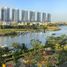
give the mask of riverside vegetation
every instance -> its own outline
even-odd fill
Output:
[[[30,23],[28,23],[25,25],[19,25],[15,23],[16,24],[4,25],[0,24],[0,36],[13,35],[17,35],[20,31],[21,33],[26,32],[33,32],[44,31],[44,32],[48,30],[54,31],[59,30],[60,30],[58,26],[54,24],[50,24],[52,23],[45,25],[47,24],[43,25],[42,25],[37,24],[39,23],[35,24],[30,25]]]
[[[10,49],[6,47],[0,47],[0,64],[5,63],[5,64],[10,61],[13,61],[15,63],[15,67],[17,65],[19,57],[20,59],[21,57],[23,62],[25,66],[26,67],[36,67],[34,66],[43,67],[41,66],[48,67],[53,67],[57,66],[58,67],[63,64],[67,62],[67,36],[65,35],[63,35],[58,37],[52,36],[48,37],[46,43],[44,45],[38,40],[31,40],[31,45],[33,46],[29,49],[27,48],[25,44],[19,45],[21,44],[15,43],[13,43],[12,46],[14,48]],[[19,64],[18,67],[20,66]]]

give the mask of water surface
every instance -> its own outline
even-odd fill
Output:
[[[30,32],[24,33],[20,35],[14,36],[0,36],[0,46],[6,46],[10,47],[12,44],[12,43],[16,42],[20,44],[25,43],[28,48],[32,47],[31,46],[30,43],[32,39],[38,40],[42,42],[42,43],[44,46],[48,36],[50,36],[54,33],[56,34],[53,36],[59,36],[65,34],[67,35],[67,26],[60,26],[61,30],[57,31],[46,31],[45,33],[43,32]]]

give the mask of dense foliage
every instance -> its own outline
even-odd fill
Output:
[[[9,58],[9,62],[11,59],[10,58],[12,58],[12,60],[16,63],[17,63],[19,58],[23,58],[23,60],[21,61],[23,61],[25,65],[27,65],[31,67],[31,65],[33,65],[38,64],[36,65],[41,66],[45,64],[46,67],[58,66],[65,63],[66,61],[67,63],[67,36],[65,35],[63,35],[58,37],[52,36],[47,38],[46,44],[42,45],[42,43],[38,40],[31,40],[31,44],[32,48],[30,49],[29,50],[23,42],[23,44],[13,43],[12,46],[14,48],[10,49],[6,47],[0,47],[0,62],[1,60],[0,64],[5,63],[8,61],[7,59]]]

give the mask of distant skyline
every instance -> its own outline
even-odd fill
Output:
[[[27,10],[38,11],[47,13],[51,13],[52,17],[52,21],[67,21],[67,0],[0,0],[0,8],[3,7],[16,8],[17,8],[21,10],[22,9]]]

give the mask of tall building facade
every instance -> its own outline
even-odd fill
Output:
[[[28,11],[25,11],[25,21],[28,22]]]
[[[42,22],[46,22],[46,13],[42,13]]]
[[[21,21],[19,20],[20,14],[19,13],[19,9],[17,9],[16,12],[16,22],[17,22]]]
[[[22,10],[21,13],[21,21],[24,22],[28,22],[28,11]]]
[[[1,21],[9,22],[10,20],[10,8],[1,8]]]
[[[0,20],[3,21],[8,22],[12,21],[13,22],[20,22],[18,21],[27,22],[47,22],[45,21],[50,22],[51,22],[51,14],[49,13],[47,14],[43,12],[42,14],[39,12],[35,13],[34,11],[29,11],[29,12],[25,10],[21,10],[21,14],[19,9],[14,9],[10,10],[10,8],[1,8],[1,9],[0,13],[1,11],[1,16]],[[21,17],[21,21],[20,19]],[[20,15],[21,15],[21,16],[20,17]]]
[[[41,22],[41,13],[39,12],[37,12],[37,22]]]
[[[20,20],[19,17],[20,17],[19,13],[19,9],[12,9],[12,21],[17,22],[21,21]]]
[[[16,21],[16,10],[14,9],[12,9],[12,21]]]
[[[3,8],[1,8],[1,21],[5,21],[5,9]]]
[[[47,15],[47,22],[51,22],[51,14],[49,12]]]
[[[5,11],[5,21],[8,22],[10,21],[10,8],[6,8]]]
[[[25,22],[25,10],[22,10],[21,13],[21,21],[24,22]]]
[[[35,22],[35,12],[31,11],[30,12],[29,18],[30,22]]]

